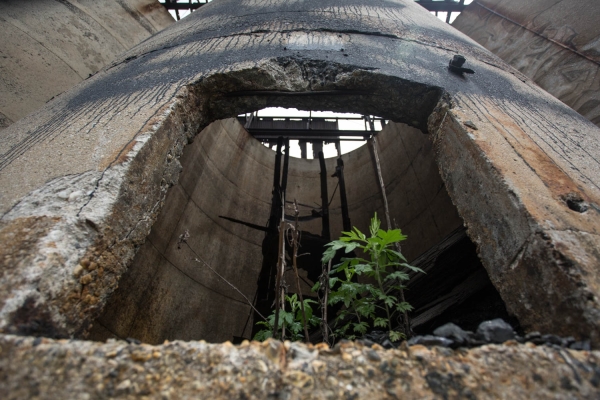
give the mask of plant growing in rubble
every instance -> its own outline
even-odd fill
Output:
[[[321,260],[325,264],[335,257],[337,251],[343,249],[346,254],[360,248],[369,259],[357,258],[342,258],[342,262],[334,267],[339,277],[329,277],[330,294],[327,304],[332,305],[342,302],[345,306],[336,318],[336,336],[354,340],[359,335],[364,335],[370,327],[378,327],[387,328],[391,341],[397,341],[406,337],[404,333],[393,330],[392,322],[397,314],[412,310],[412,306],[391,294],[405,288],[401,283],[409,280],[408,270],[416,272],[425,272],[419,268],[409,265],[404,256],[392,248],[398,243],[408,238],[398,229],[383,231],[376,213],[370,224],[370,238],[355,227],[349,232],[343,232],[341,239],[329,242]],[[361,283],[353,279],[356,275],[363,275],[370,278],[373,283]],[[319,283],[313,289],[319,288]]]
[[[279,327],[279,331],[285,331],[286,335],[283,339],[288,339],[294,341],[300,340],[304,338],[302,334],[303,331],[304,321],[301,304],[296,293],[285,297],[290,306],[291,310],[287,311],[282,308],[279,312],[279,318],[278,323]],[[275,310],[271,315],[267,317],[267,321],[260,321],[256,323],[267,328],[256,333],[253,339],[259,341],[264,341],[272,336],[275,317]],[[304,309],[307,321],[309,327],[313,327],[319,325],[320,319],[313,315],[313,311],[310,304],[316,304],[316,301],[309,299],[304,299]]]

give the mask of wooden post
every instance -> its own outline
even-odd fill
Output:
[[[387,198],[385,187],[382,175],[381,170],[380,162],[378,153],[377,136],[373,134],[372,141],[373,153],[375,158],[376,170],[383,198],[387,229],[392,229]],[[404,332],[407,337],[411,336],[410,335],[410,324],[408,318],[408,314],[405,310],[403,313],[404,321]],[[401,302],[405,302],[405,298],[403,289],[400,289],[400,298]],[[401,248],[399,244],[400,243],[396,243],[396,251],[401,254]]]
[[[297,200],[295,198],[294,202],[295,218],[295,222],[293,232],[293,268],[295,273],[296,283],[297,290],[300,301],[303,318],[303,325],[305,337],[305,342],[309,343],[310,341],[308,330],[308,323],[305,310],[303,298],[297,266],[297,252],[300,238],[299,231],[298,220],[299,212]]]
[[[285,298],[283,292],[283,287],[282,283],[283,279],[283,272],[285,268],[285,221],[281,220],[279,227],[279,247],[277,269],[276,274],[275,297],[275,314],[272,338],[277,338],[278,330],[279,315],[280,309],[285,307]]]

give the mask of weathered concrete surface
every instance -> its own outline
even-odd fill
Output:
[[[597,20],[600,13],[600,3],[594,0],[585,0],[574,2],[566,0],[536,0],[523,2],[518,0],[478,0],[473,2],[457,17],[452,26],[464,33],[532,79],[544,89],[596,124],[600,126],[600,25]]]
[[[506,64],[410,1],[302,1],[222,1],[211,3],[123,55],[117,62],[53,101],[28,118],[6,129],[0,148],[0,208],[2,212],[2,234],[16,245],[2,250],[3,274],[0,289],[0,326],[6,332],[54,332],[74,336],[84,331],[109,297],[147,235],[160,210],[168,187],[177,180],[182,147],[202,128],[215,120],[271,105],[373,114],[420,128],[431,135],[438,165],[449,194],[467,226],[493,283],[524,328],[591,339],[596,347],[600,338],[599,272],[600,130]],[[476,74],[464,77],[451,74],[445,66],[455,53],[463,54]]]
[[[146,343],[161,343],[165,340],[185,340],[202,339],[210,342],[231,341],[234,336],[250,338],[253,323],[251,310],[244,299],[204,265],[193,260],[197,257],[190,248],[245,294],[248,299],[254,299],[262,258],[261,246],[264,236],[262,232],[218,218],[223,215],[264,227],[270,212],[275,153],[252,138],[235,118],[214,122],[197,135],[193,143],[186,147],[181,158],[182,170],[178,183],[168,192],[163,209],[147,240],[138,252],[126,274],[121,278],[118,289],[108,301],[101,316],[95,322],[89,338],[102,341],[109,337],[136,338]],[[404,254],[412,260],[463,224],[445,189],[435,163],[431,140],[416,129],[402,124],[390,123],[378,135],[382,168],[392,217],[409,237],[404,246]],[[370,146],[365,146],[343,156],[350,214],[353,224],[366,232],[374,211],[384,216],[383,205]],[[290,158],[287,199],[301,203],[301,216],[309,216],[321,201],[319,161]],[[330,207],[332,237],[339,237],[342,228],[339,192],[333,194],[338,179],[331,176],[335,170],[336,159],[326,159],[329,192],[333,198]],[[321,235],[321,218],[299,223],[301,230]],[[180,246],[179,236],[188,230],[188,246]],[[293,274],[285,278],[288,284],[294,285]],[[303,284],[309,294],[311,285]]]
[[[113,0],[107,1],[73,0],[58,1],[50,0],[27,1],[5,0],[0,3],[0,35],[3,39],[0,44],[0,130],[44,105],[49,99],[60,94],[110,63],[118,55],[171,24],[173,20],[169,13],[155,0]]]
[[[298,343],[268,341],[263,343],[246,342],[239,346],[229,344],[213,345],[202,342],[173,342],[157,346],[129,344],[121,340],[105,343],[24,338],[0,334],[0,395],[4,399],[38,398],[43,399],[68,398],[78,399],[97,398],[166,398],[263,399],[269,397],[291,399],[329,399],[352,398],[403,399],[488,399],[509,398],[562,399],[566,398],[597,399],[600,392],[600,352],[564,350],[532,345],[490,345],[468,350],[431,349],[418,345],[397,350],[384,350],[376,344],[373,348],[348,342],[329,350],[326,345],[308,346]]]

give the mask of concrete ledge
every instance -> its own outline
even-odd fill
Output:
[[[40,398],[164,398],[262,399],[271,397],[281,399],[338,399],[342,398],[413,399],[434,398],[455,399],[470,398],[477,399],[522,398],[550,399],[569,397],[584,399],[596,399],[600,390],[600,352],[577,351],[509,342],[503,345],[488,345],[473,349],[426,348],[420,345],[394,350],[383,350],[380,346],[366,347],[359,343],[345,342],[330,349],[326,344],[308,345],[270,340],[263,343],[249,341],[237,346],[226,343],[217,345],[204,342],[172,342],[157,346],[130,344],[124,341],[110,341],[106,343],[26,338],[0,334],[0,396],[5,399]]]

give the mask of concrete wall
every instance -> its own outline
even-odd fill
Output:
[[[0,130],[42,106],[47,101],[87,78],[114,60],[116,56],[170,25],[174,21],[169,13],[155,0],[111,0],[105,1],[83,0],[41,0],[31,1],[8,0],[0,2],[0,96]]]
[[[544,89],[574,109],[600,127],[600,25],[597,20],[600,13],[600,3],[595,0],[570,1],[566,0],[535,0],[531,1],[509,0],[478,0],[471,3],[457,18],[451,26],[466,34],[532,79]]]
[[[250,338],[253,321],[250,308],[244,299],[206,266],[194,260],[198,255],[249,298],[253,300],[262,263],[261,244],[265,233],[219,218],[224,215],[264,227],[269,216],[275,153],[250,136],[234,118],[215,122],[203,130],[185,150],[181,158],[182,170],[179,182],[169,190],[163,209],[147,240],[138,252],[131,267],[120,280],[119,288],[108,302],[101,317],[96,321],[89,338],[100,341],[113,336],[124,338],[133,337],[148,343],[161,343],[167,339],[201,339],[214,342],[232,340],[234,336]],[[402,248],[407,257],[414,258],[434,245],[462,223],[446,192],[435,163],[430,138],[418,130],[402,124],[390,123],[378,136],[382,168],[392,217],[410,238]],[[343,156],[350,213],[353,224],[367,233],[369,221],[375,211],[385,219],[371,146],[364,146]],[[290,158],[287,199],[316,207],[321,203],[319,161]],[[331,203],[331,235],[338,238],[342,229],[339,190]],[[332,178],[336,161],[327,158],[329,195],[333,196],[337,178]],[[321,234],[321,220],[300,223],[300,229],[316,234]],[[188,230],[188,246],[179,244],[179,236]],[[301,215],[310,215],[310,208],[301,207]],[[293,285],[293,278],[291,274],[285,280]]]

